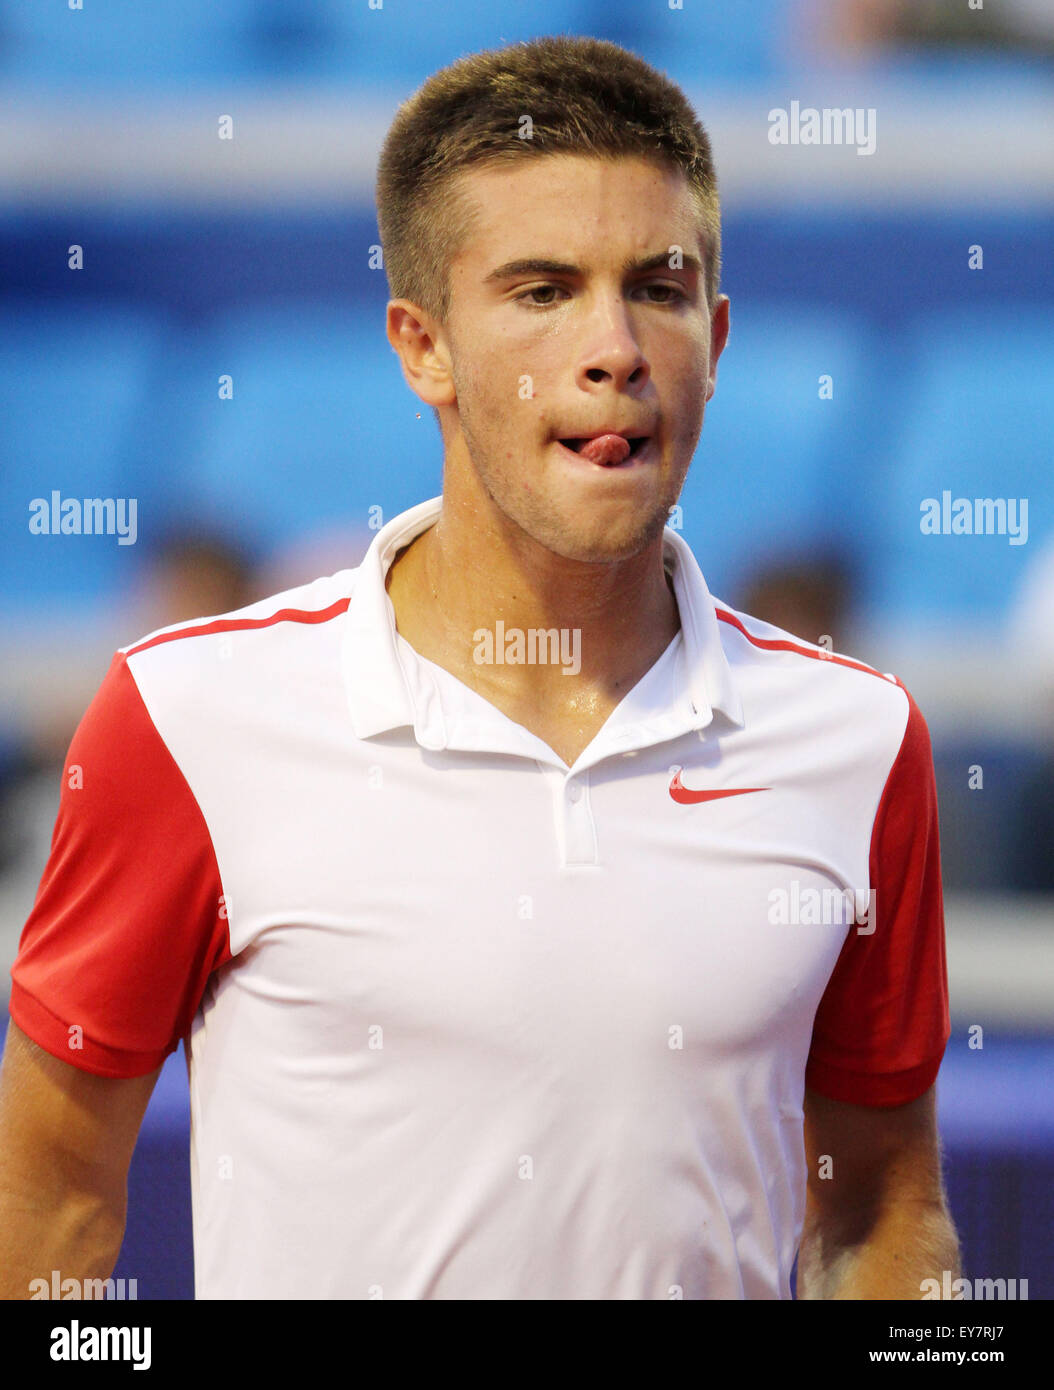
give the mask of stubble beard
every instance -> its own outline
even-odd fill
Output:
[[[480,441],[473,424],[473,411],[460,411],[459,422],[470,467],[478,483],[494,508],[509,522],[538,545],[565,559],[588,563],[611,563],[629,559],[651,546],[661,534],[683,486],[683,477],[670,496],[657,498],[644,515],[636,514],[615,530],[608,523],[601,527],[592,518],[585,518],[586,525],[576,525],[573,517],[562,517],[547,505],[545,497],[536,489],[526,493],[519,480],[491,466],[492,452]]]

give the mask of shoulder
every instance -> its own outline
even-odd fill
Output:
[[[200,617],[157,629],[120,648],[118,653],[131,663],[144,668],[152,660],[192,662],[203,654],[229,645],[232,634],[239,634],[238,644],[260,652],[287,639],[291,627],[318,628],[345,611],[353,590],[358,569],[346,569],[270,596],[238,609],[219,614]]]
[[[816,643],[736,609],[716,598],[712,599],[723,651],[746,704],[778,706],[811,716],[814,722],[828,725],[832,732],[844,725],[881,737],[896,754],[910,727],[925,733],[925,722],[908,689],[895,674],[882,671],[853,655],[834,650],[833,645]]]
[[[910,691],[895,673],[884,672],[853,655],[827,648],[736,609],[716,598],[712,600],[723,650],[743,705],[746,720],[782,744],[790,742],[808,751],[808,764],[818,761],[839,778],[848,778],[877,795],[894,783],[903,790],[917,779],[919,786],[931,787],[933,779],[932,744],[926,721]]]
[[[119,648],[83,722],[83,733],[93,729],[101,737],[127,743],[134,730],[144,740],[159,735],[174,754],[182,736],[195,738],[211,728],[219,745],[251,712],[267,708],[274,718],[291,719],[305,706],[304,694],[339,682],[340,617],[346,612],[358,571],[351,568],[272,595],[241,608],[162,627]]]

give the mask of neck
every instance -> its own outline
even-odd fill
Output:
[[[470,673],[477,688],[542,697],[548,692],[563,700],[589,691],[601,699],[620,699],[666,649],[680,627],[676,601],[663,565],[662,533],[643,551],[624,560],[601,563],[568,560],[538,544],[499,511],[487,496],[467,496],[446,486],[440,520],[397,557],[387,578],[400,632],[423,654],[449,668]],[[562,633],[565,666],[569,645],[578,652],[576,680],[566,678],[563,667],[542,661],[479,661],[480,632],[488,633],[499,648],[511,632],[553,631]]]

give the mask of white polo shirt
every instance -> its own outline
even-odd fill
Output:
[[[376,536],[362,564],[227,615],[170,626],[118,651],[71,744],[51,854],[13,971],[12,1016],[48,1052],[102,1076],[144,1075],[188,1038],[196,1292],[199,1298],[703,1299],[787,1297],[804,1211],[803,1088],[869,1105],[903,1104],[933,1084],[949,1032],[934,781],[926,725],[899,682],[731,610],[710,596],[688,545],[670,529],[663,538],[682,629],[570,769],[550,748],[400,638],[383,581],[396,552],[438,518],[438,497],[394,518]],[[848,893],[867,905],[867,921],[836,911]]]

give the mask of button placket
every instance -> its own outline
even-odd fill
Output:
[[[596,831],[590,802],[588,770],[566,777],[562,789],[561,801],[563,840],[563,857],[565,865],[596,864],[598,855]]]

